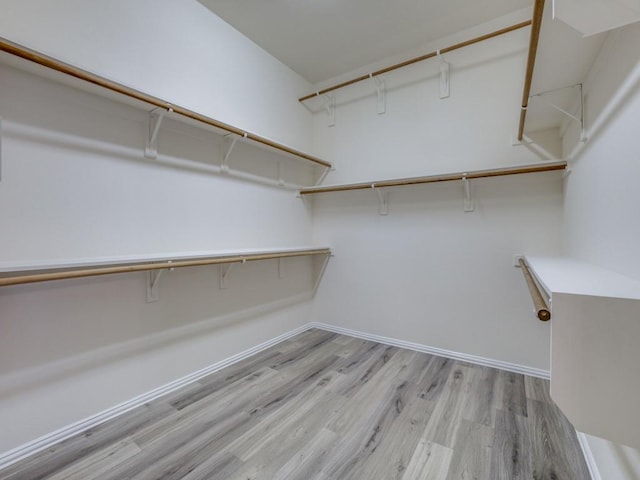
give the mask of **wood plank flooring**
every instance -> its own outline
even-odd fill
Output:
[[[547,381],[312,329],[164,397],[67,440],[1,471],[0,480],[113,480],[200,479],[401,480],[502,480],[589,480],[589,475],[573,428],[550,399]]]

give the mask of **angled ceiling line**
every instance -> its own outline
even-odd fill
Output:
[[[389,72],[416,63],[432,58],[437,57],[438,53],[443,54],[477,43],[520,29],[528,26],[532,24],[531,19],[523,22],[506,27],[481,36],[476,37],[432,52],[380,69],[369,74],[363,75],[341,83],[322,89],[317,92],[306,95],[298,99],[299,103],[310,99],[354,84]]]

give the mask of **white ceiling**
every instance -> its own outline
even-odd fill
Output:
[[[533,0],[274,0],[198,0],[205,6],[310,82],[317,83],[424,44],[532,5]]]

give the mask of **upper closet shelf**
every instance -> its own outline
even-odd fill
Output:
[[[637,406],[640,401],[640,386],[637,370],[640,359],[638,340],[640,336],[640,281],[590,263],[567,257],[536,257],[527,256],[526,260],[532,272],[551,299],[552,326],[551,331],[551,396],[577,430],[635,448],[640,448],[640,418],[637,414]]]
[[[467,180],[481,178],[550,171],[566,169],[567,163],[564,161],[532,164],[510,167],[433,175],[398,179],[383,180],[349,184],[345,184],[311,187],[301,189],[299,194],[304,195],[342,191],[402,186],[461,180]]]
[[[77,79],[86,82],[85,86],[97,86],[97,89],[89,89],[94,93],[109,97],[113,93],[118,100],[149,110],[149,136],[144,155],[153,158],[157,153],[157,142],[159,130],[164,117],[169,116],[176,120],[210,128],[215,132],[225,136],[222,171],[229,172],[225,164],[237,140],[243,141],[262,147],[289,158],[296,159],[323,170],[314,181],[318,184],[332,167],[331,163],[235,126],[230,125],[207,116],[87,71],[0,37],[0,52],[5,52],[16,58],[26,60],[32,65],[44,67],[48,70],[63,74],[63,78],[55,78],[64,82],[64,77]],[[284,184],[280,178],[277,183]],[[42,75],[47,73],[36,71]]]
[[[392,71],[432,58],[438,58],[442,55],[483,41],[509,33],[531,25],[531,21],[527,20],[492,32],[433,51],[375,71],[371,73],[354,78],[335,85],[324,88],[314,93],[311,93],[298,99],[301,102],[325,95],[334,91],[354,84],[372,79]]]

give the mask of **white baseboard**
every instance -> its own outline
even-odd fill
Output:
[[[589,445],[585,434],[581,432],[576,431],[577,437],[590,474],[591,476],[591,480],[603,480],[599,472],[596,462]]]
[[[162,396],[173,392],[206,376],[251,356],[312,328],[310,323],[297,328],[237,354],[155,389],[94,415],[64,427],[6,452],[0,454],[0,470],[29,456],[37,453],[86,430],[97,426],[107,421],[154,400]]]
[[[316,328],[389,345],[458,360],[507,371],[545,379],[550,379],[550,371],[539,369],[526,366],[478,356],[437,348],[415,343],[344,328],[322,323],[314,322],[309,326]]]
[[[548,379],[550,375],[548,371],[477,356],[451,351],[414,343],[343,328],[322,323],[312,322],[297,328],[249,349],[148,392],[131,399],[97,414],[74,423],[4,453],[0,454],[0,470],[29,456],[35,454],[84,431],[94,427],[162,396],[173,392],[221,369],[243,360],[251,356],[312,328],[316,328],[337,333],[421,352],[522,374]],[[600,480],[599,476],[592,479]]]

